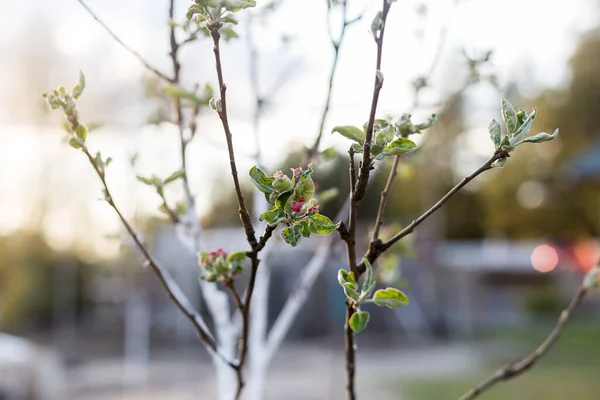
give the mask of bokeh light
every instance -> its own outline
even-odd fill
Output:
[[[550,245],[545,244],[536,247],[533,251],[531,257],[531,262],[534,269],[540,272],[544,273],[549,272],[555,269],[558,264],[559,259],[557,251]]]

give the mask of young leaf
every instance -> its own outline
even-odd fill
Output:
[[[289,244],[294,247],[298,244],[301,239],[301,234],[297,231],[288,227],[287,227],[282,230],[281,235],[285,242]]]
[[[332,133],[336,132],[347,138],[356,142],[361,145],[363,145],[365,140],[365,133],[360,129],[356,127],[349,125],[344,126],[338,126],[333,128]]]
[[[82,140],[77,137],[72,137],[68,142],[70,146],[76,149],[80,149],[84,147],[84,144]]]
[[[262,213],[259,217],[259,221],[265,221],[268,225],[273,226],[275,226],[281,219],[285,217],[284,213],[282,209],[275,206],[271,206],[266,212]]]
[[[356,333],[358,333],[365,329],[369,321],[370,316],[368,312],[364,311],[356,311],[351,317],[349,321],[350,328]]]
[[[533,143],[539,143],[548,141],[552,140],[558,136],[559,130],[560,129],[556,129],[552,134],[544,133],[546,132],[539,133],[530,137],[526,138],[519,143],[520,144],[528,142]]]
[[[347,283],[352,283],[354,289],[355,289],[359,288],[355,281],[354,274],[343,269],[340,269],[338,272],[337,278],[340,285],[343,286]]]
[[[510,145],[514,147],[515,146],[520,143],[522,139],[526,137],[529,133],[531,129],[533,123],[536,116],[536,111],[535,108],[532,112],[523,123],[515,132],[513,136],[510,141]]]
[[[420,133],[420,131],[424,130],[432,126],[437,120],[437,116],[436,114],[432,114],[428,119],[428,121],[424,123],[414,125],[417,131],[416,133]]]
[[[293,199],[296,200],[303,198],[307,201],[313,197],[314,191],[314,183],[309,175],[303,175],[298,182],[294,191]]]
[[[147,185],[152,186],[153,186],[153,183],[151,179],[141,176],[136,176],[137,180]]]
[[[342,286],[346,297],[356,303],[359,303],[360,296],[356,290],[357,288],[352,283],[348,282],[349,283],[344,283]]]
[[[183,178],[185,176],[185,172],[184,170],[180,170],[175,172],[166,178],[163,183],[165,185],[179,179]]]
[[[409,301],[408,297],[404,293],[399,290],[394,288],[388,287],[389,288],[377,290],[374,295],[373,298],[374,303],[379,306],[385,306],[389,308],[395,308],[403,306],[408,305]]]
[[[507,134],[511,137],[516,130],[518,122],[515,110],[511,103],[506,99],[502,97],[501,103],[501,107],[502,117],[506,125],[507,129]]]
[[[497,120],[493,119],[492,120],[489,125],[488,129],[490,134],[490,137],[493,142],[496,149],[500,148],[501,140],[501,126],[500,124]]]
[[[308,238],[311,236],[311,231],[309,227],[311,222],[307,219],[301,221],[294,227],[301,227],[299,228],[298,228],[302,236]]]
[[[227,260],[229,263],[238,264],[244,262],[244,261],[246,258],[246,252],[233,252],[235,253],[231,253],[228,257]]]
[[[402,137],[395,140],[385,147],[382,154],[386,156],[390,156],[401,155],[409,152],[415,148],[416,144],[410,140]]]
[[[311,232],[317,234],[321,235],[325,235],[337,229],[338,225],[333,223],[329,218],[323,215],[319,214],[315,214],[306,218],[311,219],[309,227]]]
[[[266,176],[266,174],[259,168],[256,166],[254,166],[250,169],[249,174],[253,183],[257,188],[259,190],[264,193],[269,194],[275,191],[275,190],[272,186],[273,181],[274,183],[275,178]]]

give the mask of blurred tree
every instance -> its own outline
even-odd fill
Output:
[[[539,112],[536,122],[536,130],[547,131],[556,126],[562,130],[558,139],[543,146],[523,146],[519,148],[520,156],[512,159],[504,169],[497,171],[484,185],[478,197],[484,210],[484,228],[487,233],[517,238],[550,236],[559,239],[572,239],[579,236],[596,235],[600,214],[597,205],[600,198],[597,184],[593,182],[575,182],[572,167],[575,160],[600,139],[600,73],[600,30],[596,29],[583,36],[570,61],[571,82],[565,89],[547,89],[536,98],[525,102],[537,105]]]

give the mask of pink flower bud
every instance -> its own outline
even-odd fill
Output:
[[[304,197],[300,197],[298,200],[298,202],[303,203],[305,202],[305,198]]]
[[[282,171],[276,171],[276,173],[272,176],[276,179],[283,179],[285,176]]]
[[[317,206],[313,206],[308,210],[308,214],[310,215],[314,215],[314,214],[318,213],[319,209],[318,204]]]
[[[302,204],[300,202],[296,201],[294,201],[292,205],[292,211],[296,213],[300,212],[302,208]]]

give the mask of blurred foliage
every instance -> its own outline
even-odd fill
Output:
[[[56,274],[60,274],[66,268],[72,268],[75,263],[81,271],[82,264],[71,254],[58,254],[47,245],[40,233],[24,232],[18,232],[9,236],[0,237],[0,325],[2,329],[16,329],[36,326],[40,327],[49,324],[51,320],[55,299],[62,294],[54,292],[54,285]],[[79,286],[81,275],[76,276],[76,287],[72,289],[80,299]]]
[[[570,61],[571,82],[565,89],[549,89],[527,102],[539,109],[539,117],[536,121],[536,129],[550,131],[555,127],[560,127],[561,133],[558,139],[540,146],[522,146],[503,170],[493,172],[494,176],[483,187],[478,197],[484,210],[484,230],[489,233],[499,234],[514,238],[549,236],[559,239],[567,239],[598,234],[597,225],[600,220],[600,213],[597,206],[600,199],[600,188],[596,182],[573,182],[568,166],[580,155],[600,139],[600,73],[600,31],[596,30],[583,36]],[[526,182],[534,184],[542,190],[536,195],[544,197],[537,208],[523,204],[522,197],[527,195]]]

